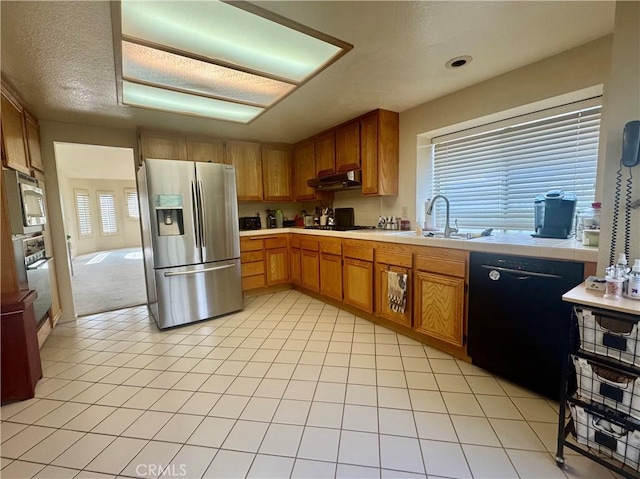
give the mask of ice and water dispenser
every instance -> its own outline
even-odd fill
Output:
[[[183,207],[182,195],[155,195],[155,207],[158,236],[167,236],[184,235]]]

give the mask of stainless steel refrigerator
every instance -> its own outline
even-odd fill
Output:
[[[239,310],[243,307],[235,169],[232,165],[168,160],[146,159],[138,171],[137,178],[140,204],[146,283],[149,307],[158,326],[162,329],[210,318]]]

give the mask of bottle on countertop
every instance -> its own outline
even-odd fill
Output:
[[[623,285],[623,295],[627,296],[628,288],[628,276],[630,269],[628,266],[628,262],[625,253],[620,253],[618,261],[616,264],[616,270],[618,271],[618,275],[624,280]]]
[[[640,300],[640,259],[636,259],[634,262],[634,265],[629,275],[628,286],[628,291],[627,296],[632,299],[636,299]]]
[[[282,210],[278,209],[275,213],[276,223],[276,227],[279,228],[283,228],[283,215]]]

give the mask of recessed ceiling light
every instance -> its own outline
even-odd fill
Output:
[[[453,69],[462,67],[466,65],[472,61],[474,59],[470,56],[466,55],[465,56],[461,56],[453,58],[446,62],[445,66],[448,68]]]
[[[156,110],[162,104],[168,107],[178,98],[192,97],[186,110],[196,110],[200,113],[187,113],[184,109],[172,110],[180,113],[206,116],[209,111],[213,118],[227,120],[226,115],[214,116],[219,109],[210,107],[229,101],[231,110],[236,111],[236,105],[247,106],[242,116],[245,120],[234,119],[230,121],[250,122],[352,49],[351,45],[243,1],[233,2],[216,1],[184,2],[122,0],[112,3],[114,20],[114,40],[118,73],[119,98],[124,104],[137,105],[132,98],[150,98],[165,91],[181,95],[166,95],[154,102]],[[210,99],[206,107],[196,108],[195,103]],[[253,116],[243,116],[250,111],[254,112]],[[132,84],[147,88],[133,88]],[[124,94],[125,83],[129,92]]]

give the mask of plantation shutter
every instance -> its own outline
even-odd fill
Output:
[[[127,217],[132,218],[139,218],[140,216],[139,212],[138,195],[136,190],[131,190],[127,189],[125,192],[125,199],[126,203]]]
[[[509,230],[534,230],[534,198],[551,190],[558,189],[577,194],[577,209],[587,207],[594,202],[601,106],[591,106],[586,108],[549,116],[531,121],[521,118],[519,124],[470,136],[466,136],[435,143],[434,152],[433,195],[444,194],[451,202],[451,225],[456,218],[460,228],[493,228]],[[436,224],[440,229],[445,225],[444,202],[438,202],[436,209]]]
[[[90,209],[89,206],[89,196],[87,191],[79,191],[75,190],[75,198],[78,226],[78,231],[80,236],[88,236],[93,233],[92,229]]]
[[[98,196],[100,210],[102,230],[102,233],[106,235],[117,233],[115,203],[114,193],[99,193]]]

